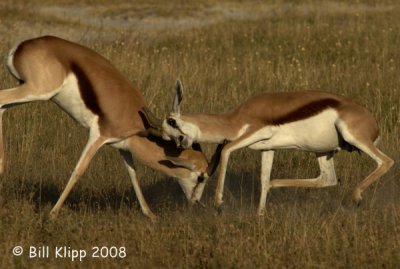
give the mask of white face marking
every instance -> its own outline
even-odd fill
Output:
[[[66,78],[57,95],[54,96],[52,100],[56,103],[84,127],[89,128],[94,120],[97,116],[88,109],[84,103],[81,96],[79,88],[78,81],[76,77],[72,72]]]
[[[339,149],[339,143],[338,132],[335,123],[339,117],[335,109],[328,109],[310,118],[277,126],[268,126],[256,132],[252,137],[256,140],[265,140],[252,144],[249,148],[257,150],[266,149],[280,149],[284,148],[289,149],[298,149],[315,152],[321,152],[335,150]]]
[[[179,136],[181,133],[179,130],[173,127],[168,123],[168,119],[172,119],[171,118],[175,120],[178,127],[178,121],[180,120],[174,117],[171,116],[169,117],[163,121],[162,126],[162,131],[163,139],[168,141],[174,139],[174,138]]]
[[[195,125],[189,122],[185,122],[178,117],[173,114],[171,114],[168,118],[164,120],[162,124],[163,134],[163,139],[168,140],[174,140],[178,147],[190,148],[192,145],[198,138],[201,134],[200,129]]]

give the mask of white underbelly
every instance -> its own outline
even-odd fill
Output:
[[[76,76],[71,72],[66,78],[57,95],[56,95],[51,99],[57,104],[64,110],[72,117],[84,127],[89,128],[94,122],[94,120],[99,117],[88,109],[83,100],[80,93],[78,82]]]
[[[297,149],[315,152],[325,152],[339,149],[339,140],[338,133],[335,126],[335,123],[338,118],[337,112],[332,109],[328,109],[310,118],[277,126],[268,126],[258,131],[253,135],[260,137],[260,141],[253,144],[248,148],[258,150],[281,149]],[[261,140],[262,136],[266,139]]]

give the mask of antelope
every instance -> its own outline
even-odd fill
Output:
[[[177,179],[189,201],[195,202],[200,200],[204,187],[203,181],[209,177],[215,168],[214,164],[218,162],[218,153],[213,156],[214,163],[208,163],[204,154],[198,150],[186,149],[178,149],[173,142],[168,142],[156,137],[145,137],[141,134],[146,128],[149,110],[143,96],[109,61],[90,49],[75,43],[52,36],[44,36],[21,42],[10,51],[6,60],[6,64],[11,74],[20,81],[20,86],[0,91],[0,173],[4,172],[5,159],[2,126],[2,116],[6,109],[15,105],[29,102],[51,100],[89,131],[89,139],[67,184],[57,202],[50,212],[52,219],[56,216],[68,195],[88,166],[95,153],[104,145],[109,145],[119,150],[127,169],[142,211],[145,215],[154,220],[155,216],[150,209],[143,195],[136,176],[133,158],[137,158],[149,166]]]
[[[176,93],[173,103],[172,110],[161,125],[152,125],[157,130],[162,131],[162,135],[165,140],[174,140],[177,145],[184,148],[190,147],[194,142],[217,143],[228,141],[222,148],[215,198],[215,208],[220,209],[223,202],[223,191],[226,171],[229,157],[232,152],[241,148],[248,148],[261,151],[261,191],[258,209],[259,216],[264,214],[267,194],[270,188],[285,187],[313,187],[317,188],[337,185],[337,180],[334,167],[333,157],[335,153],[342,149],[350,152],[355,150],[362,151],[373,159],[377,164],[377,168],[355,187],[352,197],[356,205],[360,204],[362,192],[370,185],[386,173],[395,162],[376,147],[379,133],[377,122],[367,109],[348,98],[326,92],[318,91],[289,92],[273,93],[262,93],[250,98],[233,111],[223,114],[181,114],[180,105],[183,98],[183,87],[179,79],[176,84]],[[279,149],[296,149],[315,153],[320,167],[320,174],[317,178],[303,179],[280,179],[270,180],[271,169],[273,163],[274,151]]]

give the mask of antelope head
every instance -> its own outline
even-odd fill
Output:
[[[141,108],[140,114],[145,124],[146,130],[140,133],[139,136],[147,137],[150,139],[155,137],[162,138],[169,141],[173,140],[178,145],[178,149],[175,145],[165,147],[165,154],[164,158],[161,162],[170,167],[179,167],[184,168],[190,171],[190,176],[177,176],[178,181],[184,192],[187,199],[192,203],[199,202],[203,192],[206,183],[216,170],[218,166],[222,149],[224,144],[219,145],[215,151],[209,162],[203,153],[199,143],[193,143],[194,139],[190,139],[190,133],[191,129],[189,124],[185,124],[179,117],[180,113],[179,104],[182,99],[182,84],[178,79],[176,88],[177,94],[174,101],[173,110],[168,118],[163,121],[158,118],[146,107]],[[163,130],[169,127],[172,133],[171,135]],[[176,130],[171,126],[175,126],[174,119],[176,124]],[[164,141],[165,145],[171,142]],[[174,133],[178,134],[175,139]]]
[[[213,175],[217,168],[220,160],[222,147],[226,144],[221,144],[217,146],[217,147],[208,165],[205,166],[202,161],[204,157],[203,153],[200,151],[188,149],[182,149],[181,153],[178,157],[166,156],[165,155],[165,159],[175,166],[185,168],[192,172],[190,178],[178,178],[178,181],[185,194],[185,195],[189,202],[193,203],[199,203],[203,193],[206,184],[209,178]],[[199,155],[203,155],[200,157]]]
[[[200,135],[200,129],[194,124],[187,120],[186,121],[186,116],[181,115],[180,110],[180,104],[183,98],[183,87],[181,81],[177,79],[175,90],[176,88],[176,94],[173,103],[172,109],[169,115],[162,123],[162,136],[164,140],[174,140],[174,141],[178,147],[186,148],[190,148]]]

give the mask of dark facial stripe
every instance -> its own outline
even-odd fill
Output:
[[[320,100],[309,103],[295,110],[281,116],[276,119],[272,120],[272,124],[276,125],[280,125],[288,123],[302,120],[316,115],[329,108],[335,108],[339,106],[340,102],[334,99],[322,99],[324,100]]]
[[[101,116],[103,115],[103,112],[102,112],[98,102],[98,99],[94,90],[94,87],[92,83],[88,77],[85,73],[77,64],[72,64],[71,66],[71,70],[76,76],[78,81],[79,89],[82,98],[85,104],[88,108],[90,110],[95,114]]]
[[[176,129],[177,128],[178,128],[177,124],[175,119],[171,118],[169,118],[168,117],[167,122],[171,127]]]

